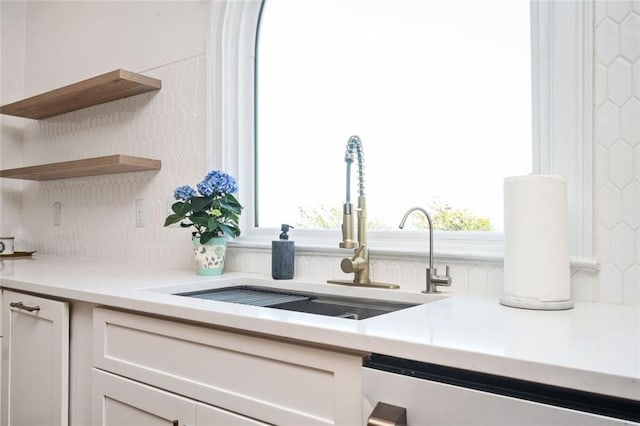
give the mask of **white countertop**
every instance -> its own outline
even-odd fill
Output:
[[[296,281],[278,281],[246,274],[227,273],[220,277],[199,277],[191,270],[142,269],[131,265],[110,265],[52,257],[38,256],[32,259],[3,260],[0,265],[0,284],[4,287],[74,300],[82,301],[277,336],[349,350],[378,353],[604,394],[640,400],[640,308],[621,305],[576,303],[574,309],[563,311],[534,311],[502,307],[496,298],[461,294],[434,296],[389,290],[362,289]],[[170,293],[219,287],[229,285],[250,284],[319,292],[428,303],[388,314],[359,321],[177,296]]]

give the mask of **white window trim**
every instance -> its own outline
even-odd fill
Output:
[[[593,250],[592,217],[593,171],[592,156],[593,138],[592,134],[593,118],[593,1],[533,1],[531,6],[533,55],[532,59],[533,101],[533,121],[534,173],[562,175],[568,177],[569,231],[570,253],[586,260],[591,258]]]
[[[531,5],[532,22],[533,128],[534,173],[567,175],[569,184],[570,242],[573,267],[595,268],[599,265],[592,258],[592,169],[593,5],[593,1],[533,1]],[[257,29],[262,5],[261,0],[212,0],[212,16],[207,55],[207,112],[207,161],[212,167],[221,168],[238,178],[240,189],[239,198],[245,209],[241,217],[242,236],[230,244],[236,247],[270,250],[270,240],[277,237],[279,229],[255,228],[255,177],[254,173],[255,113],[254,99],[256,44]],[[503,241],[502,233],[470,233],[436,232],[434,254],[438,260],[502,262]],[[423,257],[427,250],[427,234],[407,231],[400,234],[393,232],[369,233],[369,244],[372,255],[396,258]],[[345,250],[336,247],[340,238],[339,231],[301,231],[294,231],[298,252],[312,254],[345,254]]]

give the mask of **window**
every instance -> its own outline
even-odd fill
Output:
[[[338,228],[346,190],[344,152],[350,135],[358,135],[363,141],[369,229],[395,230],[406,209],[418,205],[443,214],[435,223],[448,229],[502,231],[502,190],[504,177],[532,172],[530,10],[528,0],[325,0],[321,1],[265,0],[258,35],[257,64],[257,226],[274,227],[286,222],[305,227]],[[443,217],[445,208],[464,211],[482,222]]]
[[[571,252],[574,256],[571,264],[591,268],[598,264],[591,259],[592,245],[591,221],[592,171],[592,63],[593,1],[541,1],[531,0],[532,109],[533,121],[533,172],[562,174],[568,177]],[[207,111],[211,111],[207,123],[208,155],[210,167],[220,167],[240,178],[240,200],[246,208],[241,218],[244,237],[233,244],[243,247],[270,248],[269,242],[274,236],[274,229],[260,229],[255,226],[256,206],[254,202],[256,191],[255,159],[257,155],[255,141],[256,40],[260,13],[263,4],[261,0],[213,1],[213,18],[207,51],[208,71]],[[338,175],[338,189],[327,183],[336,197],[332,204],[341,206],[344,188],[343,175],[345,168],[341,161],[347,138],[358,131],[350,128],[336,137],[339,141],[322,140],[318,145],[300,143],[281,160],[283,169],[304,159],[312,164],[320,151],[338,149],[337,160],[333,159],[329,169],[314,177],[315,181]],[[437,254],[445,254],[460,259],[478,259],[497,260],[501,258],[500,233],[444,233],[440,235],[451,242],[450,246],[437,242]],[[306,240],[309,246],[335,247],[339,234],[338,230],[327,232],[307,232],[311,238]],[[289,168],[287,179],[282,181],[276,199],[266,200],[275,207],[285,198],[296,198],[286,183],[299,177]],[[402,237],[402,250],[424,251],[424,234],[415,235],[415,243],[411,244],[412,235],[407,231]],[[376,250],[376,241],[397,241],[397,232],[370,233],[369,240],[372,249]],[[413,187],[431,185],[428,181],[415,179],[408,183]],[[367,156],[371,143],[368,134],[361,133]],[[313,134],[324,125],[322,121],[318,126],[307,130],[300,138]],[[296,229],[296,239],[300,246],[304,245],[303,233]],[[394,137],[391,147],[400,147],[403,141]],[[368,170],[372,168],[372,158],[366,158]],[[326,239],[324,245],[318,242],[316,235]],[[329,143],[336,144],[337,148],[329,147]],[[396,177],[387,174],[389,181]],[[394,201],[387,195],[388,204]],[[407,152],[405,157],[416,154]],[[368,198],[374,198],[368,190]]]

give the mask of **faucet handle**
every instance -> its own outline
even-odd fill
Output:
[[[434,268],[433,273],[432,282],[438,285],[443,286],[451,286],[452,282],[452,279],[450,275],[450,266],[446,264],[445,271],[445,275],[441,276],[437,274],[437,268]]]

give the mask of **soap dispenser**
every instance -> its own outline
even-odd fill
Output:
[[[272,241],[272,277],[277,280],[286,279],[292,279],[294,274],[294,268],[295,246],[294,241],[290,241],[289,238],[288,231],[294,227],[287,224],[282,224],[281,228],[281,232],[278,240]]]

